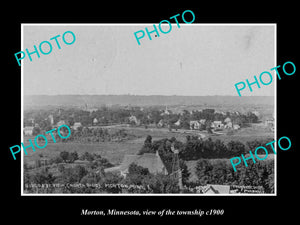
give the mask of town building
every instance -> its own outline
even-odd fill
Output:
[[[230,186],[228,185],[216,185],[206,184],[208,185],[204,188],[203,193],[206,194],[230,194]]]
[[[33,131],[34,127],[32,126],[26,126],[25,128],[24,126],[23,133],[25,136],[33,135]]]
[[[157,127],[163,127],[164,126],[164,122],[162,118],[157,124]]]
[[[236,130],[240,129],[240,125],[236,124],[234,124],[233,127],[234,130]]]
[[[213,121],[212,125],[211,126],[212,128],[217,129],[223,129],[224,128],[224,124],[220,121]]]
[[[196,121],[190,121],[190,129],[193,130],[199,130],[201,126],[200,122],[195,120]]]
[[[174,125],[179,126],[180,126],[181,122],[180,118],[178,121],[174,123]]]
[[[134,124],[138,126],[139,124],[140,126],[140,120],[136,118],[137,117],[132,115],[128,118],[129,120],[129,122]]]
[[[56,127],[59,127],[63,125],[66,125],[66,122],[63,120],[59,120],[61,121],[57,122]]]
[[[97,125],[98,123],[98,122],[97,118],[94,118],[93,121],[93,125]]]
[[[73,126],[72,127],[74,130],[78,130],[79,127],[82,127],[82,124],[79,122],[75,122]]]

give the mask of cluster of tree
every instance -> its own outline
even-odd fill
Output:
[[[98,154],[85,152],[79,156],[77,152],[68,152],[64,151],[49,161],[43,167],[41,163],[39,168],[35,168],[35,170],[29,170],[27,165],[23,165],[26,167],[24,175],[24,186],[26,191],[33,193],[38,191],[42,193],[88,193],[99,192],[95,188],[89,187],[80,187],[78,188],[70,186],[69,184],[79,183],[84,184],[99,184],[107,182],[115,182],[116,177],[110,175],[106,176],[103,169],[114,166],[107,159],[102,157]],[[32,188],[30,184],[45,185],[50,185],[49,187],[43,188]],[[87,161],[86,163],[78,164],[73,161],[78,159]],[[54,186],[58,184],[60,185],[58,187]]]
[[[43,155],[44,154],[39,154],[40,158],[35,160],[35,165],[30,167],[27,163],[24,163],[24,167],[25,171],[42,167],[45,168],[45,167],[49,167],[56,164],[58,166],[75,163],[76,160],[87,161],[86,165],[90,168],[94,168],[101,167],[106,168],[114,166],[112,163],[110,163],[108,159],[102,157],[99,154],[86,152],[80,155],[75,151],[71,152],[65,151],[61,151],[58,155],[53,157],[50,159],[45,159]]]
[[[47,170],[41,170],[33,174],[26,173],[24,177],[24,183],[25,191],[31,193],[109,193],[179,193],[179,187],[177,181],[173,178],[169,176],[160,174],[155,175],[149,173],[148,169],[132,164],[129,168],[129,172],[126,178],[124,178],[118,175],[110,173],[104,173],[103,170],[90,170],[83,166],[79,165],[72,168],[66,168],[62,166],[58,167],[59,174],[55,176]],[[129,186],[141,186],[145,188],[139,189],[135,188],[129,189],[124,189],[120,186],[123,184]],[[47,188],[36,188],[31,186],[31,184],[40,185],[47,185]],[[72,185],[76,183],[76,186]]]
[[[224,121],[228,116],[233,123],[241,125],[258,122],[258,118],[254,113],[250,112],[243,114],[236,112],[219,113],[212,109],[195,110],[191,112],[185,110],[181,113],[175,113],[170,110],[166,111],[158,107],[149,107],[145,108],[137,107],[119,107],[117,108],[104,106],[92,112],[80,109],[64,109],[31,111],[24,111],[24,126],[33,126],[32,118],[36,124],[37,122],[42,130],[51,130],[51,125],[49,117],[51,114],[54,124],[63,119],[68,125],[72,126],[75,122],[79,122],[84,126],[100,125],[123,124],[130,124],[129,116],[135,116],[140,121],[140,125],[144,125],[147,126],[151,124],[156,125],[161,121],[163,121],[163,126],[171,126],[175,128],[190,129],[189,121],[196,120],[205,119],[208,121]],[[179,120],[181,121],[179,125],[173,125]],[[97,124],[93,123],[95,118],[97,119]]]
[[[132,185],[141,185],[148,188],[140,190],[136,189],[128,190],[128,192],[135,193],[179,193],[180,190],[178,184],[178,180],[173,177],[168,175],[158,174],[155,175],[150,173],[148,169],[142,167],[135,164],[131,164],[128,169],[128,173],[126,177],[123,182],[125,184]]]
[[[157,150],[169,168],[172,161],[173,153],[171,150],[171,146],[174,145],[175,149],[179,150],[179,157],[182,161],[197,160],[203,158],[211,159],[214,158],[230,158],[235,156],[239,156],[242,154],[249,153],[250,149],[253,152],[256,148],[260,146],[264,146],[268,151],[268,153],[274,153],[270,145],[266,146],[266,144],[272,141],[272,138],[268,138],[260,140],[256,140],[247,142],[246,145],[239,141],[231,141],[226,144],[222,141],[218,139],[214,141],[210,138],[204,140],[196,136],[187,136],[185,143],[177,140],[173,137],[170,139],[163,139],[152,142],[152,138],[149,134],[145,140],[143,146],[138,154],[151,153],[155,153]]]
[[[235,173],[231,165],[227,163],[222,161],[217,163],[212,163],[211,160],[204,159],[200,159],[197,163],[196,170],[196,174],[198,178],[197,185],[215,184],[228,185],[251,186],[262,186],[265,193],[274,193],[274,161],[270,160],[260,161],[256,163],[249,162],[248,168],[244,166],[238,167]]]

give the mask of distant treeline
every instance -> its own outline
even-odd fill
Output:
[[[68,107],[78,107],[86,105],[93,106],[107,105],[107,104],[119,106],[136,105],[142,106],[173,105],[192,105],[192,106],[201,104],[204,105],[253,105],[251,104],[260,105],[274,105],[274,96],[244,96],[242,99],[238,96],[174,96],[152,95],[148,96],[140,95],[50,95],[25,95],[24,102],[24,108],[37,107],[50,107],[48,106],[57,107],[63,106]]]

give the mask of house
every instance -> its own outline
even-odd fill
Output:
[[[240,126],[238,124],[234,124],[233,127],[234,130],[236,130],[240,129]]]
[[[181,123],[180,118],[178,121],[174,123],[174,125],[179,126],[180,126]]]
[[[274,118],[268,118],[267,120],[266,118],[265,125],[269,127],[274,127]]]
[[[157,124],[157,127],[163,127],[164,126],[164,122],[162,118]]]
[[[93,121],[93,125],[97,125],[98,123],[98,122],[97,118],[94,118]]]
[[[129,121],[130,123],[134,123],[136,125],[140,125],[140,120],[137,119],[135,115],[134,117],[133,115],[129,117]]]
[[[201,119],[199,120],[200,124],[205,125],[206,123],[206,119]]]
[[[200,122],[196,121],[190,121],[190,128],[191,130],[195,130],[196,128],[196,130],[200,129],[201,125]]]
[[[56,127],[63,126],[61,125],[66,125],[66,122],[63,120],[59,120],[61,121],[57,122]]]
[[[125,155],[122,163],[119,168],[119,170],[122,176],[126,177],[128,173],[129,166],[133,163],[144,168],[148,169],[150,173],[155,174],[161,173],[165,175],[169,174],[168,173],[166,167],[160,157],[157,151],[154,155],[154,153],[145,153],[142,155]]]
[[[75,130],[76,130],[80,127],[82,127],[82,124],[79,122],[75,122],[73,126],[71,127]]]
[[[203,189],[203,193],[206,194],[230,194],[230,186],[228,185],[213,185],[207,184],[207,186]]]
[[[35,119],[33,118],[29,118],[28,121],[32,124],[30,125],[34,125]]]
[[[52,114],[51,113],[48,117],[48,118],[52,127],[53,123],[54,125],[54,118]]]
[[[171,113],[171,111],[167,109],[167,105],[165,109],[160,115],[162,116],[166,115],[170,115]]]
[[[227,124],[232,121],[231,120],[228,116],[226,119],[225,117],[224,123]]]
[[[232,129],[233,127],[233,126],[232,122],[229,122],[225,124],[224,128],[227,129]]]
[[[25,128],[24,126],[23,132],[25,136],[30,135],[34,134],[33,133],[33,131],[34,127],[32,126],[26,126]]]
[[[220,121],[213,121],[213,122],[211,127],[215,129],[223,129],[224,128],[224,124]]]
[[[260,117],[260,113],[257,111],[252,111],[252,112],[255,116]]]
[[[224,128],[227,129],[232,129],[233,127],[232,121],[231,120],[228,116],[226,119],[225,117],[224,124],[225,122]]]

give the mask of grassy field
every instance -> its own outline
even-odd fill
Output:
[[[248,128],[243,128],[234,132],[234,134],[230,135],[211,135],[212,140],[214,140],[219,139],[225,143],[227,143],[230,141],[239,141],[245,144],[249,141],[260,140],[262,140],[270,138],[274,138],[274,132],[271,132],[270,130],[258,127],[246,127]]]
[[[80,155],[86,152],[99,154],[103,157],[108,159],[112,163],[116,165],[121,163],[123,159],[125,154],[137,154],[142,147],[145,139],[147,135],[152,135],[153,141],[158,140],[164,138],[170,138],[174,136],[179,140],[184,141],[185,137],[184,135],[170,132],[166,129],[147,129],[135,127],[130,127],[126,129],[127,133],[135,135],[137,137],[134,139],[121,142],[104,142],[85,144],[87,143],[59,143],[61,142],[54,143],[49,141],[47,146],[43,149],[36,148],[36,150],[34,153],[31,148],[27,149],[28,155],[24,155],[24,162],[31,164],[31,163],[40,158],[40,154],[43,154],[44,157],[51,158],[58,156],[62,151],[66,151],[71,152],[76,151]],[[28,139],[34,140],[34,137],[25,137],[24,145],[26,146],[29,145]],[[110,128],[113,129],[121,129],[119,128]]]

